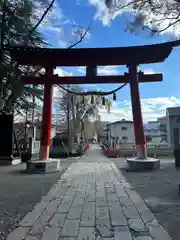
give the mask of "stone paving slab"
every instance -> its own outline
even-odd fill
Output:
[[[44,240],[48,239],[57,240],[109,240],[117,240],[121,239],[126,240],[171,240],[168,234],[162,226],[158,224],[157,220],[150,210],[149,210],[144,202],[116,167],[114,163],[111,162],[105,157],[100,154],[100,150],[92,148],[78,163],[72,164],[57,183],[50,191],[47,196],[43,197],[41,202],[37,204],[32,212],[28,213],[15,230],[8,236],[7,240]]]

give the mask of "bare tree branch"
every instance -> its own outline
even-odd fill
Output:
[[[127,25],[128,25],[127,29],[131,32],[136,32],[138,28],[138,27],[142,27],[142,30],[146,29],[146,28],[150,30],[154,34],[159,34],[168,30],[168,29],[175,30],[179,28],[180,24],[180,1],[158,0],[160,1],[154,0],[132,0],[126,4],[122,4],[122,0],[116,0],[115,3],[111,0],[104,0],[107,8],[108,8],[111,14],[113,14],[122,10],[130,8],[129,12],[130,14],[132,13],[133,18],[132,22],[127,21]],[[180,34],[180,31],[178,31],[178,34]]]
[[[158,34],[165,31],[166,30],[180,21],[180,19],[179,19],[175,21],[171,23],[170,23],[165,27],[157,31]]]
[[[68,47],[68,49],[70,49],[74,47],[80,43],[82,42],[82,41],[88,33],[92,23],[92,19],[91,18],[89,25],[82,35],[81,35],[79,40]]]
[[[44,12],[40,19],[39,20],[30,32],[30,34],[35,31],[44,19],[45,17],[53,6],[53,5],[55,1],[56,0],[52,0],[48,7],[47,8]]]

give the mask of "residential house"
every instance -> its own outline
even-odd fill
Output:
[[[122,121],[118,121],[111,123],[107,124],[106,132],[107,136],[107,140],[109,144],[109,146],[114,147],[112,148],[118,147],[123,143],[129,143],[133,144],[135,143],[134,132],[133,122],[132,121],[128,121],[124,119],[120,120]]]
[[[166,143],[167,141],[167,137],[166,122],[166,118],[164,117],[157,119],[157,121],[150,121],[146,124],[144,124],[144,133],[146,137],[147,141],[147,143],[156,144]]]

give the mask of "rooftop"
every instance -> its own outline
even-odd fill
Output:
[[[107,124],[107,126],[117,124],[122,124],[126,123],[133,124],[133,121],[122,119],[122,120],[114,122]]]
[[[166,109],[166,112],[168,116],[180,115],[180,106],[176,107],[171,107]]]

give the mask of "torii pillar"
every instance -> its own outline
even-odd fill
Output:
[[[50,81],[49,82],[44,84],[44,103],[43,108],[42,127],[41,137],[40,156],[40,160],[47,160],[49,159],[50,145],[51,134],[52,118],[52,100],[53,90],[53,86]],[[50,78],[53,76],[53,68],[51,67],[47,67],[46,70],[46,76]]]
[[[130,85],[131,99],[132,107],[133,121],[134,125],[135,141],[136,144],[137,158],[127,159],[128,169],[130,171],[137,171],[150,170],[159,169],[160,167],[160,161],[159,159],[149,158],[147,156],[147,148],[146,141],[144,133],[144,128],[142,116],[141,106],[139,88],[139,79],[138,68],[137,64],[132,64],[128,66],[129,71]]]
[[[53,83],[49,80],[54,77],[53,76],[53,69],[55,69],[51,66],[47,67],[46,68],[45,76],[47,77],[47,81],[43,82],[40,83],[45,85],[44,86],[44,98],[43,107],[42,126],[41,135],[40,154],[39,159],[35,160],[28,161],[27,164],[27,169],[28,171],[43,172],[50,172],[59,171],[60,169],[60,160],[56,159],[51,160],[49,159],[50,145],[51,134],[52,120],[52,105],[53,87]]]
[[[140,159],[146,159],[147,157],[147,152],[146,141],[144,133],[144,129],[142,115],[140,98],[138,78],[139,74],[138,73],[138,66],[134,64],[128,66],[129,70],[130,80],[130,88],[131,96],[132,110],[134,127],[135,141],[136,145],[137,157]]]

